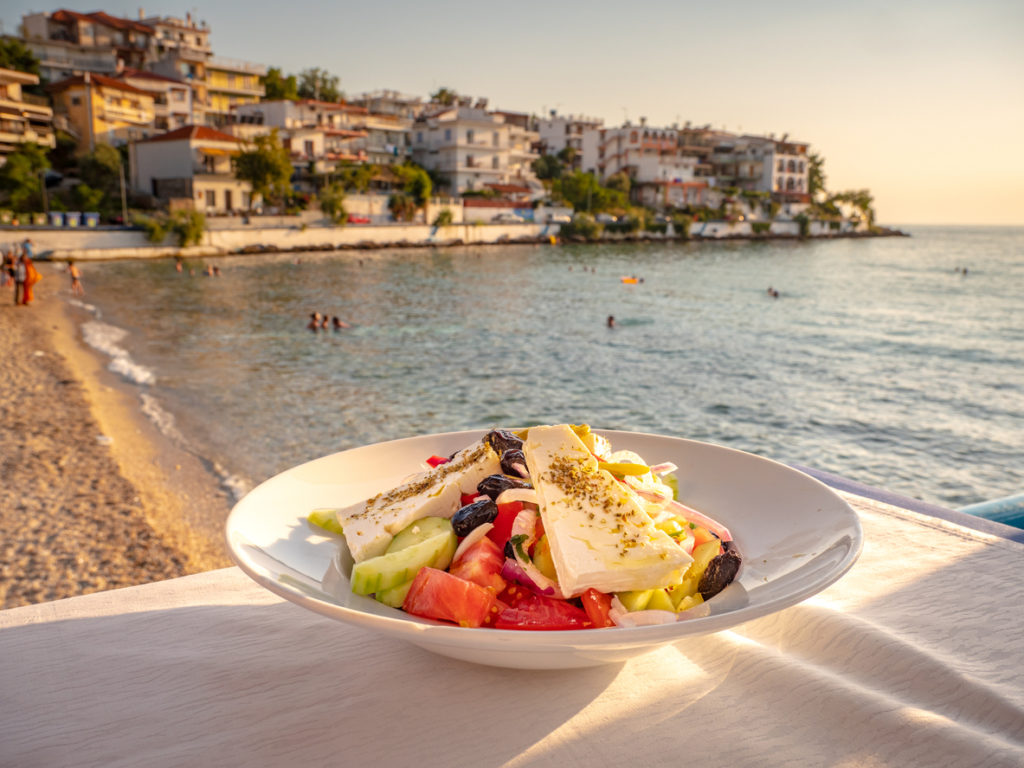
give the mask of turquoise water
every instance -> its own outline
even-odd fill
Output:
[[[759,243],[651,244],[553,247],[523,246],[266,255],[215,259],[223,276],[178,274],[172,262],[116,262],[84,266],[93,315],[86,324],[91,343],[113,355],[112,364],[134,382],[145,410],[164,430],[214,461],[241,490],[299,462],[360,444],[424,433],[493,426],[568,421],[702,439],[813,468],[952,508],[1024,491],[1024,229],[911,228],[912,238]],[[309,332],[304,326],[312,310],[339,316],[353,326],[342,332]],[[638,275],[644,282],[626,286],[622,275]]]

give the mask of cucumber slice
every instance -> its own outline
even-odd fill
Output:
[[[404,548],[356,563],[352,570],[351,583],[353,593],[366,595],[391,589],[413,579],[421,568],[428,566],[446,568],[450,563],[457,545],[455,533],[449,530]]]
[[[377,591],[375,595],[375,599],[380,602],[391,607],[401,608],[412,584],[411,580],[391,589]]]
[[[450,520],[440,517],[427,517],[416,520],[396,534],[386,549],[386,553],[398,551],[431,538],[436,535],[453,531]]]
[[[338,509],[316,509],[310,512],[307,518],[311,524],[335,534],[344,535],[336,514]]]

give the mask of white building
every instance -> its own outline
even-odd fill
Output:
[[[524,125],[526,115],[519,116],[515,113],[488,112],[481,107],[451,106],[417,119],[412,128],[412,157],[420,166],[446,177],[451,194],[460,194],[468,190],[482,190],[489,184],[518,184],[537,189],[540,195],[542,188],[532,171],[532,163],[538,156],[534,148],[540,137]]]
[[[150,194],[163,201],[187,201],[197,210],[212,214],[220,214],[246,210],[250,207],[251,185],[236,179],[232,167],[232,158],[245,148],[239,139],[208,126],[189,125],[170,132],[131,144],[131,186],[143,194]]]
[[[600,129],[603,125],[603,119],[571,115],[563,116],[552,110],[547,118],[539,119],[536,123],[540,141],[540,153],[554,155],[566,149],[572,149],[575,154],[572,164],[572,170],[582,169],[583,137],[586,130]]]
[[[0,166],[4,163],[8,154],[16,150],[21,144],[34,143],[42,147],[53,148],[56,142],[53,126],[53,111],[43,98],[23,93],[22,87],[39,84],[38,76],[28,73],[4,68],[0,68]]]
[[[711,160],[720,187],[736,187],[741,190],[772,193],[774,199],[780,202],[809,203],[809,178],[808,143],[789,141],[786,136],[778,140],[772,137],[744,135],[722,139],[715,148]]]
[[[153,126],[157,131],[165,132],[193,123],[193,90],[189,83],[152,72],[128,69],[119,73],[116,79],[120,80],[153,96],[155,118]]]

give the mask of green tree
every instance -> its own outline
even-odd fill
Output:
[[[40,75],[39,61],[21,41],[15,38],[0,39],[0,67],[25,72],[36,75]]]
[[[100,210],[105,214],[120,207],[120,172],[122,159],[119,151],[108,144],[99,143],[92,152],[81,156],[78,162],[80,179],[90,192],[100,193],[98,197],[93,196],[94,206],[87,210]]]
[[[543,181],[551,180],[559,178],[563,175],[564,169],[563,163],[556,155],[544,154],[533,161],[532,168],[537,178]]]
[[[297,100],[299,96],[297,79],[295,75],[284,75],[282,69],[275,67],[270,67],[263,79],[266,100]]]
[[[0,190],[12,210],[20,212],[43,211],[43,175],[50,165],[44,149],[33,143],[25,143],[8,155],[6,163],[0,167]]]
[[[398,166],[392,166],[392,171],[403,181],[402,192],[411,202],[414,210],[424,209],[429,201],[432,191],[432,182],[428,173],[421,167],[413,163],[408,163]]]
[[[613,190],[601,185],[594,174],[578,171],[566,175],[554,181],[552,187],[553,195],[564,200],[577,211],[599,212],[614,209],[621,209],[627,207],[627,196],[620,190]]]
[[[388,208],[393,217],[398,221],[408,221],[412,219],[415,214],[416,208],[415,204],[409,196],[403,192],[396,192],[389,197],[388,204]]]
[[[346,191],[354,191],[365,193],[368,189],[370,184],[379,171],[379,167],[373,164],[363,163],[365,164],[352,165],[343,167],[338,173],[341,182]]]
[[[625,171],[619,171],[608,178],[604,185],[610,190],[621,192],[627,199],[631,188],[631,179]]]
[[[347,212],[344,205],[345,201],[345,190],[341,182],[335,182],[321,189],[319,195],[319,199],[321,211],[335,224],[342,224],[346,223],[347,217]]]
[[[816,153],[811,153],[808,157],[808,190],[809,194],[813,199],[817,194],[825,191],[826,177],[824,171],[824,159]]]
[[[446,106],[450,106],[454,104],[458,98],[458,93],[453,89],[446,87],[440,87],[439,89],[430,95],[432,101]]]
[[[318,67],[307,68],[298,74],[298,97],[329,102],[337,102],[342,100],[344,94],[339,90],[340,78]]]
[[[268,202],[282,202],[289,192],[290,179],[293,171],[288,150],[282,146],[276,128],[269,134],[255,137],[253,148],[242,152],[235,158],[235,175],[238,180],[250,182],[253,193],[250,197],[250,208],[254,197],[258,195]]]

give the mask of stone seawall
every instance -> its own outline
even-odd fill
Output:
[[[236,220],[219,220],[204,233],[202,244],[185,248],[175,246],[170,237],[158,245],[148,241],[143,230],[111,227],[72,229],[37,227],[0,227],[0,249],[31,237],[37,258],[55,260],[97,260],[182,257],[189,258],[218,256],[241,253],[473,245],[516,243],[549,243],[560,237],[560,224],[460,224],[438,227],[419,224],[349,225],[343,227],[301,224],[286,226],[264,226],[256,219],[249,225]],[[692,225],[690,240],[763,239],[792,239],[800,236],[798,222],[773,222],[768,232],[754,232],[750,222],[711,221]],[[808,234],[810,238],[857,237],[878,234],[902,235],[892,230],[874,233],[856,229],[846,221],[838,230],[827,222],[811,222]],[[676,236],[649,232],[605,236],[607,242],[678,240]]]

